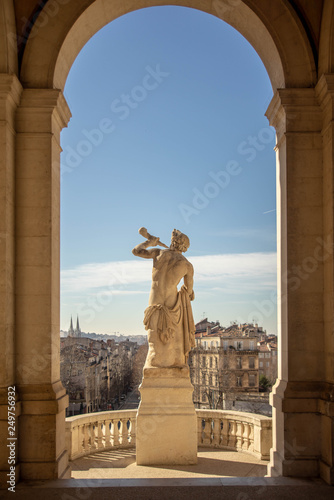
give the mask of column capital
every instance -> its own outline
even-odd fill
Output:
[[[316,93],[318,100],[322,106],[325,100],[326,102],[326,98],[328,95],[332,97],[334,96],[334,74],[323,74],[320,78],[315,88]]]
[[[15,117],[15,112],[20,102],[21,95],[22,91],[22,86],[18,79],[15,75],[0,74],[0,121],[8,122],[14,131]]]
[[[30,133],[53,132],[53,127],[56,124],[59,131],[66,127],[71,117],[71,113],[62,91],[57,89],[24,89],[22,95],[17,117],[17,131],[22,133],[29,131]]]
[[[6,98],[9,94],[14,102],[17,106],[19,103],[22,90],[22,86],[16,75],[12,75],[4,74],[0,73],[0,99]]]
[[[318,101],[320,106],[323,111],[323,133],[325,137],[326,131],[334,119],[334,74],[323,74],[320,79],[315,89]]]
[[[278,89],[274,95],[265,113],[269,121],[270,125],[275,127],[279,141],[284,133],[299,133],[320,132],[322,128],[322,115],[315,90],[312,88],[289,88],[287,89]]]

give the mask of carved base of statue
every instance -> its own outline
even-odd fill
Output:
[[[177,368],[145,368],[143,381],[140,387],[141,401],[137,414],[136,435],[136,460],[138,465],[188,465],[197,463],[197,419],[192,399],[193,387],[190,381],[188,366]]]

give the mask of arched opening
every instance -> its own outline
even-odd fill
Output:
[[[136,11],[114,21],[83,49],[71,70],[64,93],[73,115],[62,144],[63,226],[64,285],[61,329],[67,331],[71,314],[78,315],[84,332],[145,334],[142,324],[143,312],[147,306],[149,287],[147,282],[139,283],[135,271],[139,265],[129,260],[137,231],[144,222],[167,243],[170,227],[178,227],[191,237],[190,258],[195,268],[196,300],[193,304],[195,323],[202,319],[204,310],[211,321],[219,319],[223,328],[236,320],[238,324],[257,323],[269,333],[276,334],[276,241],[274,131],[269,128],[264,113],[272,97],[270,82],[258,56],[243,38],[228,25],[199,11],[178,7],[160,7]],[[210,384],[215,402],[222,400],[223,383],[219,380],[214,388],[212,376]],[[207,406],[200,390],[196,408]],[[248,387],[248,373],[244,372],[243,391]],[[240,401],[236,407],[253,408]],[[230,379],[230,392],[237,382]],[[258,376],[252,384],[258,387]],[[147,277],[152,273],[148,264]]]
[[[274,449],[271,462],[272,472],[282,475],[300,475],[300,467],[307,464],[307,475],[318,475],[318,458],[321,454],[318,436],[304,432],[305,440],[303,450],[293,448],[293,431],[304,421],[296,409],[302,391],[311,394],[309,382],[313,381],[318,386],[323,379],[324,366],[318,363],[317,352],[310,344],[300,344],[305,333],[311,338],[311,330],[316,326],[322,328],[323,268],[320,260],[313,273],[309,272],[308,279],[293,275],[299,286],[293,290],[287,273],[294,273],[294,267],[316,251],[316,238],[322,236],[322,208],[316,201],[322,198],[321,172],[322,150],[321,134],[322,118],[313,87],[316,83],[315,62],[307,35],[296,12],[290,4],[277,1],[273,3],[249,1],[231,0],[225,2],[186,2],[189,7],[198,8],[221,18],[241,32],[257,51],[266,66],[275,94],[268,111],[270,122],[277,130],[278,185],[279,297],[279,319],[282,356],[279,371],[279,383],[274,394]],[[59,264],[58,260],[59,238],[58,214],[59,206],[59,132],[69,119],[68,109],[61,93],[69,70],[76,56],[86,41],[103,26],[122,14],[141,7],[153,6],[155,2],[130,2],[117,5],[102,0],[94,2],[63,2],[53,13],[46,10],[44,20],[50,20],[32,28],[22,61],[21,74],[24,90],[18,115],[18,166],[17,189],[19,193],[18,207],[23,216],[18,221],[17,265],[21,273],[18,281],[22,286],[22,293],[17,296],[16,308],[19,319],[16,338],[24,345],[18,353],[18,385],[23,399],[40,401],[40,413],[45,414],[49,399],[58,400],[58,416],[65,406],[63,393],[58,384],[59,354],[55,339],[59,332]],[[36,324],[31,318],[37,314],[43,326],[34,330],[45,349],[47,362],[43,370],[33,369],[24,341],[27,330]],[[48,425],[61,440],[53,443],[59,475],[66,469],[61,418],[50,416]],[[41,459],[38,451],[24,449],[21,468],[23,477],[39,478],[35,458]],[[47,212],[39,221],[37,233],[30,225],[28,216],[36,210],[36,202],[30,203],[38,189]],[[23,266],[40,265],[41,261],[45,264],[38,285],[30,279],[29,270]],[[23,434],[36,419],[35,414],[24,413],[21,418]],[[35,171],[26,173],[29,165],[29,151],[34,150]],[[314,411],[308,418],[318,425],[320,416]],[[35,386],[42,380],[48,380],[35,396]],[[31,307],[37,300],[31,301],[31,295],[39,297],[38,307]],[[322,390],[318,389],[317,396],[308,396],[316,401]],[[315,310],[306,306],[315,303],[319,306]],[[44,477],[52,477],[53,472],[48,470]],[[319,280],[315,286],[315,270]],[[283,412],[290,412],[288,420]],[[301,179],[303,190],[298,189]],[[312,112],[312,123],[308,119]],[[22,366],[28,368],[20,372]]]

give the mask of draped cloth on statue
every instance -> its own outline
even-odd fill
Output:
[[[173,308],[169,308],[161,304],[155,304],[146,308],[143,322],[146,330],[152,329],[151,324],[151,319],[154,313],[158,313],[158,334],[160,339],[163,344],[167,344],[173,338],[177,328],[182,327],[183,334],[184,354],[187,359],[190,349],[195,346],[195,327],[190,300],[186,286],[182,285],[181,289],[177,294],[177,299]]]

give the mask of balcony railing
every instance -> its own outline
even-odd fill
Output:
[[[271,418],[256,414],[242,412],[222,410],[196,410],[198,425],[198,446],[247,451],[264,460],[269,460],[269,451],[272,445],[272,422]],[[70,460],[74,460],[80,457],[101,451],[106,451],[112,449],[135,447],[136,441],[136,419],[137,409],[131,410],[108,411],[92,413],[70,417],[66,419],[66,442]]]

